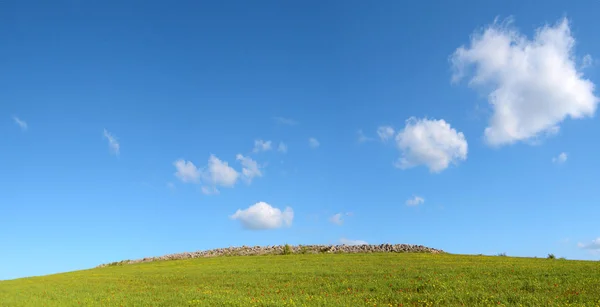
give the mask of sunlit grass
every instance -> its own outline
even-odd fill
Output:
[[[400,253],[382,253],[378,254],[324,254],[205,258],[107,267],[62,274],[0,282],[0,306],[7,306],[278,306],[485,306],[496,305],[519,306],[600,306],[600,262],[484,256],[467,256]]]

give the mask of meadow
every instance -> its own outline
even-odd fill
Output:
[[[27,278],[0,282],[0,306],[312,306],[600,306],[600,262],[506,257],[411,253],[374,253],[370,254],[306,254],[255,256],[237,256],[165,261],[112,266],[40,277]]]

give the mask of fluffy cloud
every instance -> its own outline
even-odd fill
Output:
[[[406,205],[409,206],[417,206],[424,203],[425,202],[424,198],[423,198],[419,196],[414,196],[406,201]]]
[[[395,131],[392,127],[388,126],[381,126],[377,129],[377,133],[381,141],[386,141],[394,136],[395,132]]]
[[[561,164],[567,161],[568,156],[567,153],[563,152],[556,157],[552,158],[552,162],[557,164]]]
[[[290,227],[292,223],[294,215],[292,208],[286,207],[284,211],[273,207],[267,203],[263,202],[259,202],[244,210],[238,209],[234,214],[230,216],[231,219],[240,221],[240,222],[244,228],[254,230],[271,229],[280,228],[284,226]]]
[[[173,163],[177,171],[173,174],[178,178],[184,183],[193,182],[199,182],[201,175],[200,171],[191,161],[187,161],[180,159]]]
[[[115,136],[114,136],[105,129],[104,129],[103,133],[104,139],[105,137],[108,141],[111,152],[116,155],[119,155],[120,151],[120,145],[117,140]]]
[[[227,187],[232,187],[237,181],[239,177],[239,173],[234,169],[228,165],[228,163],[219,159],[216,156],[212,155],[209,158],[207,168],[203,173],[203,181],[209,183],[214,187],[220,186]]]
[[[22,131],[26,131],[28,128],[28,123],[15,116],[13,116],[13,119],[15,123],[16,124],[20,127]]]
[[[406,122],[405,128],[396,135],[397,148],[401,151],[401,156],[395,165],[401,169],[405,169],[421,165],[427,166],[431,172],[440,172],[448,167],[451,162],[455,164],[462,160],[466,160],[468,148],[467,142],[462,132],[458,132],[443,120],[418,119],[411,117]]]
[[[282,142],[280,142],[278,146],[278,147],[277,151],[279,152],[286,153],[288,148],[286,144]]]
[[[369,244],[365,241],[361,240],[354,240],[343,238],[341,238],[340,241],[341,244],[346,245],[365,245]]]
[[[320,145],[319,141],[315,138],[311,138],[313,137],[309,138],[309,146],[312,148],[316,148],[320,146]]]
[[[242,165],[242,175],[247,182],[251,182],[254,177],[262,177],[262,173],[260,169],[260,167],[257,162],[249,157],[244,157],[243,155],[239,154],[235,157]]]
[[[219,194],[218,187],[233,187],[241,175],[226,162],[221,160],[214,155],[210,155],[207,166],[203,169],[199,169],[190,161],[186,161],[182,159],[178,160],[173,163],[177,170],[175,176],[183,182],[190,183],[201,183],[202,185],[201,189],[204,194]],[[252,160],[242,156],[242,164],[246,171],[244,175],[246,179],[251,179],[257,176],[257,169],[253,169]]]
[[[258,152],[264,151],[268,151],[272,149],[271,144],[272,146],[272,142],[270,141],[265,141],[258,139],[260,140],[256,140],[255,139],[253,152],[257,153]]]
[[[592,241],[592,242],[586,244],[582,243],[578,243],[578,247],[583,248],[581,249],[599,250],[600,250],[600,237],[593,240]]]
[[[575,119],[592,116],[595,112],[599,100],[594,94],[594,85],[589,79],[584,79],[582,73],[577,70],[573,50],[575,40],[571,33],[568,20],[565,18],[553,25],[547,25],[538,29],[533,39],[529,39],[511,26],[511,20],[501,23],[496,22],[472,36],[469,46],[458,48],[451,57],[454,73],[452,78],[455,82],[470,76],[469,85],[486,93],[492,110],[492,114],[484,133],[486,142],[494,147],[521,141],[528,141],[553,134],[559,130],[559,124],[568,117]],[[584,64],[590,62],[591,56],[583,60]]]

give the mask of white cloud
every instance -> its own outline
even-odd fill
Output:
[[[278,146],[278,147],[277,151],[280,152],[285,153],[287,152],[288,148],[286,144],[282,142],[280,142]]]
[[[268,151],[272,149],[272,142],[270,141],[264,141],[260,139],[258,140],[256,140],[255,139],[253,152],[257,153],[258,152],[264,151]]]
[[[285,125],[292,126],[297,124],[297,121],[296,121],[292,119],[281,117],[274,117],[273,119],[276,123]]]
[[[361,240],[354,240],[343,238],[341,238],[340,241],[341,244],[346,245],[365,245],[369,244],[365,241]]]
[[[359,130],[357,131],[358,137],[358,142],[361,143],[362,143],[374,140],[372,139],[374,138],[368,137],[364,134],[363,130]]]
[[[247,229],[257,230],[264,229],[273,229],[283,227],[283,226],[290,227],[292,223],[294,215],[292,208],[286,207],[284,211],[273,207],[267,203],[263,202],[259,202],[244,210],[238,209],[235,214],[231,215],[230,218],[235,220],[239,220],[243,227]]]
[[[207,166],[203,169],[197,168],[191,161],[187,161],[180,159],[173,163],[177,170],[175,176],[183,182],[200,183],[203,185],[201,189],[204,194],[219,194],[218,187],[233,187],[241,175],[234,169],[228,165],[228,163],[219,159],[214,155],[210,155]],[[258,175],[252,167],[251,159],[245,157],[242,163],[246,170],[245,178],[250,180]]]
[[[170,182],[169,182],[166,184],[169,189],[171,190],[175,190],[176,187],[174,183]]]
[[[239,154],[236,156],[236,160],[240,161],[242,165],[242,175],[244,179],[248,182],[251,182],[254,177],[262,177],[262,173],[260,169],[260,167],[257,162],[249,157],[244,157],[243,155]]]
[[[501,23],[494,22],[480,33],[473,34],[469,47],[463,46],[457,49],[451,57],[454,73],[452,79],[454,83],[470,75],[469,85],[486,93],[493,112],[484,133],[486,142],[493,146],[498,146],[548,136],[548,130],[557,131],[559,124],[568,117],[575,119],[592,116],[595,112],[599,100],[594,94],[594,85],[589,79],[584,79],[582,73],[577,70],[573,53],[575,40],[571,33],[568,20],[564,18],[555,24],[538,28],[533,39],[529,39],[511,26],[511,20]]]
[[[13,116],[13,119],[16,124],[20,127],[22,131],[27,131],[28,127],[28,123],[15,116]]]
[[[578,243],[578,247],[583,248],[581,249],[599,250],[600,250],[600,237],[595,239],[590,243],[586,244],[582,243]]]
[[[377,129],[377,133],[381,141],[386,141],[394,136],[395,132],[395,130],[390,126],[381,126]]]
[[[329,219],[330,222],[341,226],[343,224],[342,213],[338,213],[334,215]]]
[[[406,203],[407,206],[417,206],[424,203],[425,202],[424,198],[423,198],[419,196],[413,196],[413,197],[407,200]]]
[[[309,138],[309,146],[312,148],[316,148],[320,146],[320,144],[318,140],[314,138],[310,137],[312,138]]]
[[[466,160],[467,156],[468,146],[467,142],[462,132],[458,132],[443,120],[418,119],[411,117],[406,122],[405,128],[397,134],[396,141],[398,148],[402,153],[400,158],[395,165],[401,169],[405,169],[421,165],[427,166],[431,172],[440,172],[448,167],[451,163],[456,164],[460,161]]]
[[[567,161],[568,156],[567,153],[563,152],[556,157],[552,158],[552,162],[557,164],[561,164]]]
[[[239,177],[239,173],[234,169],[228,165],[228,163],[219,159],[214,155],[210,155],[208,162],[207,168],[202,173],[203,180],[205,183],[209,183],[214,187],[221,186],[226,187],[230,187],[234,186],[237,181]]]
[[[104,128],[103,134],[104,138],[106,138],[107,139],[109,143],[109,147],[112,153],[116,154],[114,155],[119,155],[120,151],[120,145],[117,140],[115,136],[114,136],[105,129]]]
[[[173,164],[177,171],[173,174],[184,183],[195,182],[199,182],[201,175],[200,170],[190,161],[186,161],[182,159],[178,159]]]

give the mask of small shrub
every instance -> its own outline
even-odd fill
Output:
[[[304,246],[301,246],[300,251],[301,254],[308,254],[309,250],[308,247]]]
[[[553,254],[548,254],[547,259],[556,259],[555,255]]]
[[[564,257],[560,257],[559,260],[566,260],[566,258]]]
[[[292,254],[292,249],[290,245],[289,244],[285,244],[285,246],[284,246],[282,254],[284,255],[288,255]]]
[[[504,257],[506,257],[508,255],[504,252],[502,253],[497,254],[497,256]]]

